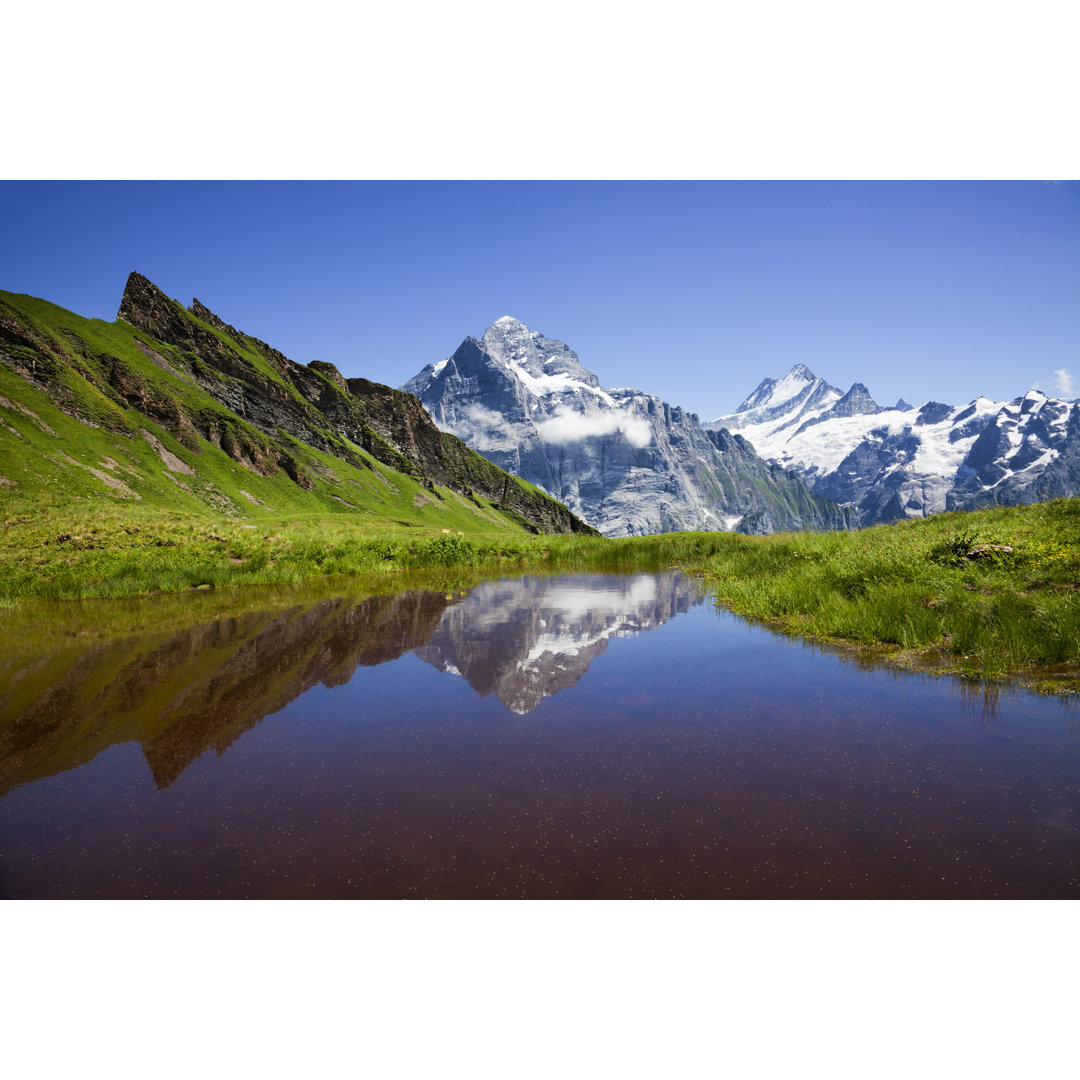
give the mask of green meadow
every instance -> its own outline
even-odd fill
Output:
[[[237,586],[295,584],[326,576],[364,574],[400,575],[411,571],[451,569],[472,575],[540,569],[629,569],[698,564],[723,546],[721,534],[691,533],[618,540],[579,535],[536,535],[521,531],[478,527],[468,514],[441,527],[382,520],[368,522],[358,515],[301,515],[236,518],[154,510],[118,503],[101,504],[90,513],[78,506],[8,512],[0,536],[0,603],[9,607],[33,600],[75,600]]]
[[[356,514],[277,514],[239,519],[184,511],[166,512],[123,500],[97,501],[92,509],[62,501],[21,505],[9,496],[0,503],[0,604],[12,617],[31,618],[34,602],[201,591],[240,586],[286,585],[342,575],[404,581],[420,571],[435,575],[445,588],[507,573],[679,568],[701,574],[720,606],[784,633],[867,651],[892,664],[985,679],[1013,679],[1045,691],[1080,691],[1080,499],[1065,499],[1032,506],[946,514],[858,531],[749,537],[731,533],[679,533],[617,540],[578,535],[538,536],[487,527],[472,514],[437,528],[414,522],[366,521]]]
[[[725,534],[723,546],[704,561],[704,569],[718,604],[788,634],[874,650],[894,664],[981,678],[1012,678],[1042,690],[1078,692],[1080,685],[1080,501],[1074,497],[1031,506],[945,514],[847,533],[785,535],[751,538]]]

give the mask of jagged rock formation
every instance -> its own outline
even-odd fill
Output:
[[[707,422],[706,428],[739,431],[769,460],[796,472],[814,492],[855,511],[862,526],[956,509],[972,509],[989,505],[1017,505],[1080,493],[1080,404],[1050,398],[1036,390],[1005,404],[980,397],[963,407],[929,401],[916,411],[902,399],[891,410],[879,407],[859,382],[844,395],[799,364],[781,380],[765,379],[736,412]]]
[[[697,417],[640,390],[603,388],[565,344],[533,331],[509,315],[494,322],[480,339],[467,338],[450,358],[426,367],[403,387],[421,400],[441,429],[455,434],[495,464],[541,487],[610,537],[692,529],[761,533],[784,529],[818,529],[846,527],[847,516],[825,500],[811,496],[795,478],[761,460],[740,436],[702,430]]]

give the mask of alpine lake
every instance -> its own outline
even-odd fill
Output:
[[[298,589],[235,589],[123,601],[27,606],[4,613],[0,635],[0,894],[3,898],[902,899],[1080,899],[1080,713],[1075,700],[875,666],[864,654],[825,649],[771,633],[718,609],[701,580],[669,570],[661,573],[511,577],[459,588],[437,580],[329,581]]]

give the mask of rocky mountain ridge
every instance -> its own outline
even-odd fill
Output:
[[[490,325],[481,338],[467,337],[450,357],[427,366],[402,388],[418,397],[441,429],[456,435],[495,464],[537,485],[610,537],[695,529],[764,533],[785,529],[827,529],[848,527],[850,517],[827,500],[811,495],[795,477],[761,459],[740,435],[702,429],[697,416],[633,388],[604,388],[567,345],[535,331],[506,315]]]
[[[70,476],[98,475],[114,497],[157,498],[172,485],[180,505],[202,505],[237,516],[252,512],[251,507],[372,511],[406,516],[405,525],[437,519],[452,492],[455,514],[467,513],[490,527],[523,527],[535,532],[593,531],[553,499],[508,475],[435,426],[415,396],[361,378],[347,379],[330,363],[297,364],[263,341],[232,328],[196,299],[187,309],[135,272],[126,283],[116,323],[86,320],[46,302],[11,294],[0,295],[0,376],[6,433],[17,439],[5,460],[21,462],[19,473],[5,468],[4,487],[33,489],[50,472],[76,492],[83,490]],[[41,419],[45,405],[63,414],[66,439]],[[293,484],[281,487],[282,474]]]

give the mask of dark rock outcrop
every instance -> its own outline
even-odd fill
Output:
[[[931,401],[923,405],[918,412],[915,422],[917,426],[931,425],[940,423],[949,417],[953,410],[953,406],[938,402]]]

